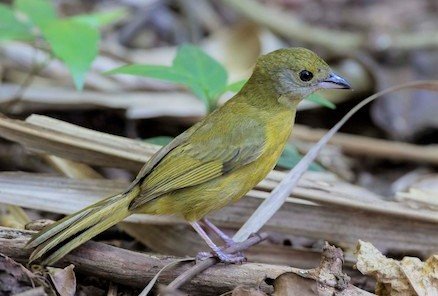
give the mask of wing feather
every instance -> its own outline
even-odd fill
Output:
[[[263,151],[265,145],[264,138],[265,129],[256,120],[252,121],[247,120],[246,124],[232,127],[224,127],[224,131],[221,137],[211,137],[211,132],[209,129],[215,125],[209,124],[201,125],[198,129],[172,149],[167,152],[154,167],[150,168],[147,175],[142,178],[141,189],[141,194],[133,200],[130,206],[131,210],[141,207],[152,200],[167,193],[177,190],[200,184],[221,176],[237,169],[257,159]],[[222,143],[230,143],[228,146]]]

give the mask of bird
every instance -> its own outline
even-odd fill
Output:
[[[29,257],[29,263],[39,259],[42,265],[51,265],[80,245],[134,213],[141,213],[153,215],[176,215],[185,219],[201,237],[212,250],[211,255],[226,263],[235,263],[244,261],[242,254],[226,254],[221,247],[214,243],[201,224],[208,228],[228,245],[234,244],[233,240],[224,233],[204,216],[240,199],[263,179],[275,166],[290,136],[294,123],[297,106],[300,101],[319,89],[347,89],[351,88],[347,80],[333,72],[327,63],[315,53],[308,49],[296,47],[279,49],[259,57],[256,62],[252,74],[246,83],[236,95],[160,149],[143,167],[129,187],[121,193],[106,198],[43,228],[27,244],[27,248],[35,248]]]

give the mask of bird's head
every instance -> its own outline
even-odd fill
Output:
[[[268,82],[282,98],[301,99],[320,89],[351,89],[349,83],[343,78],[335,74],[330,68],[327,63],[313,52],[307,49],[301,48],[289,48],[285,49],[280,49],[260,57],[257,61],[253,76],[259,81]]]

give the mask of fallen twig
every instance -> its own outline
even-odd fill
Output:
[[[91,241],[86,243],[69,254],[56,265],[62,267],[73,263],[77,271],[86,274],[92,275],[121,284],[134,287],[144,287],[145,283],[151,280],[162,267],[174,261],[174,257],[135,252]],[[266,277],[274,279],[285,272],[297,270],[291,267],[254,263],[247,263],[242,265],[217,265],[201,273],[183,289],[193,295],[206,295],[222,293],[229,291],[241,284],[252,286],[260,286],[263,291],[268,292],[272,291],[272,287],[263,282]],[[0,252],[17,261],[26,262],[31,250],[24,249],[24,246],[34,232],[0,227]],[[180,264],[177,268],[163,272],[160,278],[160,283],[168,284],[179,275],[190,269],[194,264]]]

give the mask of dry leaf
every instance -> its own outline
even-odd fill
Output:
[[[438,295],[438,256],[434,255],[424,262],[417,258],[413,257],[406,257],[399,261],[392,259],[386,257],[369,242],[359,241],[356,252],[358,260],[356,267],[363,274],[372,276],[377,280],[376,291],[377,295],[400,296],[423,295],[427,296]]]
[[[22,265],[16,262],[10,258],[0,253],[0,295],[13,295],[30,289],[33,285],[36,276]]]
[[[351,278],[342,271],[343,259],[343,254],[342,250],[330,245],[326,242],[324,247],[320,265],[316,268],[307,270],[301,269],[294,270],[291,272],[283,274],[276,278],[274,285],[275,291],[274,296],[292,295],[307,296],[330,296],[334,295],[343,296],[361,296],[374,295],[358,288],[349,283]]]
[[[50,277],[56,290],[60,296],[74,296],[76,291],[76,279],[75,274],[73,270],[75,266],[71,264],[63,269],[48,267]]]

